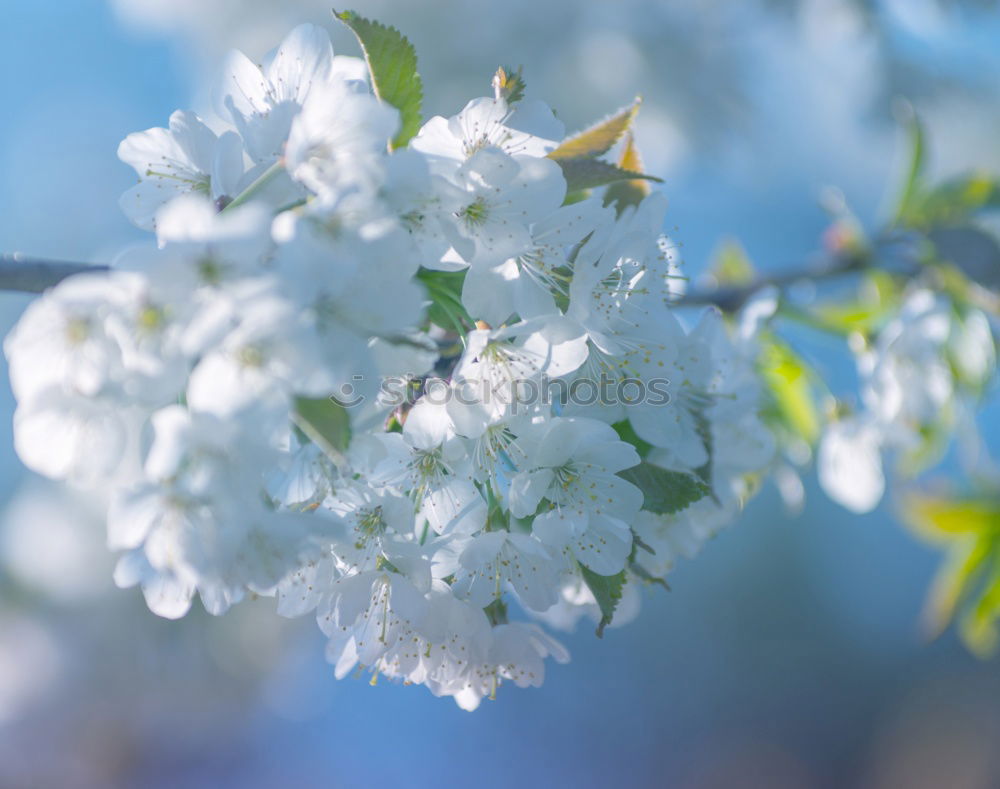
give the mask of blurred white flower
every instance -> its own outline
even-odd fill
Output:
[[[881,500],[886,486],[881,455],[883,438],[877,424],[863,416],[853,416],[832,422],[826,428],[818,452],[818,474],[820,483],[827,495],[852,512],[865,513],[874,509]]]

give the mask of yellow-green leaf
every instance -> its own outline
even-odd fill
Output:
[[[820,431],[820,421],[815,401],[813,382],[814,373],[802,358],[789,346],[772,335],[765,336],[760,357],[760,371],[771,397],[772,416],[795,434],[811,445],[818,439]]]
[[[922,538],[946,547],[946,557],[930,588],[923,616],[929,635],[937,636],[954,617],[959,607],[965,606],[958,625],[959,635],[969,650],[982,657],[994,654],[1000,641],[996,624],[1000,615],[1000,497],[984,495],[950,496],[911,492],[903,501],[902,514],[905,522]]]
[[[906,110],[908,116],[905,121],[910,147],[909,163],[900,194],[897,200],[896,219],[897,223],[906,223],[915,209],[923,194],[923,180],[925,164],[925,137],[922,121],[908,104]]]
[[[882,271],[871,271],[862,276],[856,299],[836,301],[818,304],[809,311],[818,326],[846,335],[856,331],[867,335],[876,331],[897,312],[900,298],[900,288],[890,274]]]
[[[753,281],[755,274],[754,268],[744,247],[738,240],[730,238],[723,241],[713,258],[711,273],[719,286],[740,286],[748,284]]]
[[[984,587],[975,603],[966,612],[959,623],[959,632],[966,646],[978,657],[987,658],[995,654],[1000,643],[997,622],[1000,617],[1000,567],[994,554],[992,568]]]
[[[971,216],[985,209],[996,208],[1000,203],[1000,184],[994,176],[983,172],[971,172],[946,180],[911,199],[903,216],[906,224],[913,227],[923,228],[958,225],[965,222]]]
[[[995,535],[1000,534],[1000,499],[980,498],[958,498],[912,493],[904,500],[902,513],[905,521],[919,536],[936,543],[946,543],[957,537],[986,534]]]
[[[583,131],[568,138],[548,155],[551,159],[593,158],[607,153],[629,129],[641,105],[641,98],[637,97],[632,103]]]
[[[618,216],[629,206],[637,206],[651,192],[651,188],[646,180],[638,179],[615,182],[607,187],[603,201],[604,206],[614,205]],[[624,171],[641,172],[645,168],[631,132],[627,132],[622,152],[617,162],[617,166]]]
[[[934,577],[927,598],[923,614],[924,626],[929,637],[934,638],[941,634],[951,621],[960,602],[967,589],[989,555],[992,545],[992,539],[973,536],[967,536],[957,540],[949,551]]]

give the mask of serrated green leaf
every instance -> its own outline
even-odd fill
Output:
[[[602,638],[605,627],[612,622],[615,610],[621,598],[626,578],[624,570],[612,576],[600,576],[581,564],[580,569],[585,582],[595,598],[601,613],[601,618],[597,627],[596,635]]]
[[[609,185],[605,193],[603,202],[605,206],[613,205],[619,217],[628,206],[638,206],[651,191],[649,184],[643,180],[630,180],[613,183]],[[643,172],[644,166],[641,157],[635,144],[633,135],[628,131],[622,152],[617,162],[617,166],[623,170],[634,172]]]
[[[666,469],[643,460],[639,465],[620,472],[618,475],[640,489],[644,496],[643,509],[660,514],[671,514],[679,512],[699,500],[710,494],[710,487],[705,481],[691,473]]]
[[[641,105],[641,98],[637,97],[632,103],[588,128],[568,138],[549,154],[550,158],[556,159],[593,158],[607,153],[629,129]]]
[[[417,57],[412,44],[396,29],[367,19],[352,11],[337,12],[333,14],[354,33],[360,44],[371,74],[374,93],[379,99],[396,108],[400,114],[400,129],[390,145],[394,149],[404,147],[419,130],[422,120],[422,82],[417,69]]]
[[[342,455],[349,445],[351,436],[350,418],[345,407],[332,398],[320,398],[316,399],[299,397],[295,399],[294,423],[309,439],[329,455],[336,457]]]
[[[662,179],[649,175],[624,170],[614,164],[597,159],[585,158],[557,159],[562,169],[567,185],[567,194],[587,189],[595,188],[622,181],[630,181],[639,179],[658,182],[662,183]]]
[[[508,105],[512,105],[523,99],[526,85],[522,75],[522,66],[515,70],[509,67],[499,67],[491,83],[494,90],[494,94],[497,99],[504,99]]]

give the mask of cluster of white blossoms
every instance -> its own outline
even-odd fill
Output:
[[[889,455],[911,476],[940,457],[957,428],[977,431],[973,420],[977,401],[995,373],[996,351],[989,320],[982,311],[969,307],[961,308],[944,296],[924,287],[916,287],[906,295],[897,314],[869,343],[856,337],[854,343],[861,390],[861,409],[827,425],[818,455],[819,480],[827,494],[852,512],[863,513],[872,510],[882,499],[887,484],[882,457]]]
[[[124,252],[110,270],[69,277],[29,307],[5,344],[16,399],[15,448],[30,469],[100,490],[109,497],[108,544],[121,554],[114,577],[119,586],[140,586],[152,611],[169,618],[185,615],[195,595],[217,615],[248,595],[276,595],[280,614],[316,616],[338,677],[356,669],[425,686],[472,710],[502,682],[539,686],[547,657],[566,661],[566,650],[542,628],[571,626],[583,614],[616,625],[636,611],[640,586],[662,578],[678,555],[689,555],[738,511],[754,477],[772,462],[775,443],[759,417],[753,309],[732,328],[712,309],[689,329],[674,314],[679,279],[661,231],[666,207],[663,195],[633,187],[633,200],[567,185],[571,172],[620,170],[587,154],[566,161],[565,130],[550,109],[497,81],[495,96],[473,99],[453,118],[434,117],[399,145],[400,117],[364,60],[334,56],[327,33],[309,25],[296,28],[260,67],[238,52],[227,60],[213,120],[177,111],[167,127],[131,134],[118,150],[140,179],[121,199],[125,213],[157,240]]]

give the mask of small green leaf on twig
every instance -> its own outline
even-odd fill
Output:
[[[491,83],[497,100],[504,99],[508,105],[512,105],[523,99],[526,85],[522,75],[522,70],[520,66],[515,70],[510,67],[501,67],[497,69]]]

